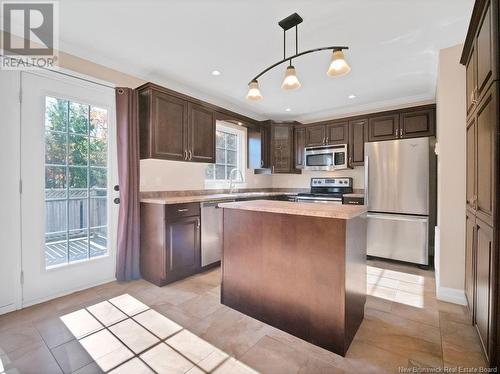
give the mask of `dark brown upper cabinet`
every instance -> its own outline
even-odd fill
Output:
[[[329,145],[342,144],[347,144],[349,139],[348,130],[348,123],[346,120],[341,122],[332,123],[326,125],[326,139],[325,144]]]
[[[498,136],[497,132],[499,116],[498,88],[498,84],[494,84],[490,89],[478,105],[476,125],[476,137],[477,141],[476,150],[476,175],[475,180],[477,190],[476,191],[475,205],[477,217],[491,225],[493,224],[493,208],[495,200],[494,188],[495,184],[495,162],[496,158],[495,145]]]
[[[137,89],[138,97],[138,108],[140,147],[140,157],[193,162],[214,163],[216,154],[215,147],[216,120],[224,120],[241,124],[249,128],[257,128],[261,125],[257,121],[225,109],[151,83],[147,83]]]
[[[470,116],[484,96],[493,82],[499,79],[499,35],[500,31],[498,21],[498,0],[484,0],[477,3],[474,10],[461,61],[466,67],[466,95],[467,115]]]
[[[148,89],[139,92],[139,117],[140,139],[140,158],[153,158],[173,160],[185,160],[186,156],[186,149],[185,145],[187,138],[188,108],[188,103],[181,99],[161,92]]]
[[[421,137],[430,136],[435,134],[435,111],[432,109],[425,109],[421,110],[403,112],[400,117],[400,138],[406,138]]]
[[[364,165],[364,145],[367,140],[367,133],[368,119],[359,119],[357,120],[351,120],[348,125],[349,131],[349,166],[357,166]]]
[[[370,116],[368,123],[368,141],[372,142],[375,141],[390,140],[406,138],[425,137],[435,135],[435,106],[424,106],[426,107],[409,108],[403,109],[396,112],[382,113],[379,115]]]
[[[190,161],[210,163],[215,163],[215,139],[216,127],[215,114],[212,110],[197,104],[189,103],[188,107],[189,117],[189,125],[187,133],[188,139],[186,146],[188,153],[188,160]]]
[[[294,140],[293,133],[294,129],[293,124],[271,124],[271,165],[272,173],[292,173],[295,169],[294,155],[293,152]]]
[[[481,99],[483,95],[487,90],[492,82],[498,78],[498,30],[497,17],[493,17],[493,12],[498,12],[498,9],[493,9],[498,7],[498,3],[495,1],[487,1],[487,4],[482,16],[478,29],[476,39],[476,47],[477,59],[476,63],[477,69],[477,100]]]
[[[466,65],[466,95],[467,115],[471,114],[476,103],[477,85],[477,76],[476,59],[477,59],[475,46],[473,46],[467,60]]]
[[[326,139],[326,126],[324,125],[313,125],[315,126],[310,126],[306,128],[305,133],[305,143],[306,147],[321,146],[325,145]]]
[[[306,129],[302,127],[303,128],[295,128],[294,135],[295,160],[295,168],[300,169],[304,167],[304,155],[305,145]]]
[[[399,136],[399,123],[400,117],[398,112],[393,114],[385,114],[369,118],[368,125],[368,141],[372,142],[375,141],[388,140],[397,139]]]
[[[328,145],[343,144],[348,142],[348,124],[346,120],[341,122],[334,122],[318,124],[305,127],[305,146],[308,147],[321,146]]]

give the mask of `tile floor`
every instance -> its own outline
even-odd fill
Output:
[[[219,285],[220,271],[216,269],[161,288],[142,280],[122,283],[113,282],[18,311],[0,317],[0,374],[15,373],[146,373],[255,373],[290,374],[402,372],[400,368],[433,368],[478,367],[484,365],[478,339],[471,325],[465,308],[436,300],[434,273],[408,266],[377,261],[368,261],[368,296],[364,320],[345,358],[317,347],[224,306],[219,303]]]

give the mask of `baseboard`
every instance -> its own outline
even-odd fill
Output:
[[[11,304],[1,307],[0,308],[0,315],[8,313],[13,311],[16,310],[15,304]]]
[[[22,308],[24,308],[41,303],[57,298],[69,295],[70,294],[91,288],[104,284],[111,282],[116,281],[116,277],[112,277],[114,278],[105,279],[101,281],[91,283],[71,290],[67,290],[62,292],[53,294],[47,297],[23,302]]]
[[[436,291],[436,295],[437,299],[443,301],[466,306],[467,302],[464,290],[444,287],[437,287]]]

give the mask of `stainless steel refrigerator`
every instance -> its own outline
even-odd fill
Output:
[[[367,251],[368,255],[425,265],[429,264],[429,218],[431,201],[430,196],[430,175],[431,165],[430,138],[417,138],[390,141],[372,142],[365,144],[365,202],[368,206],[367,233]]]

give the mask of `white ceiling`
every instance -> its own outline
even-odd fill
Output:
[[[245,1],[241,0],[120,0],[60,1],[60,49],[81,57],[244,113],[258,119],[297,120],[307,122],[339,115],[435,99],[438,54],[440,49],[463,43],[474,0],[268,0]],[[330,56],[329,50],[301,57],[294,62],[302,87],[292,92],[284,92],[280,87],[286,65],[275,68],[259,80],[264,99],[256,103],[245,100],[248,81],[266,67],[282,58],[283,33],[277,22],[296,11],[305,19],[299,27],[299,50],[334,45],[348,45],[347,58],[352,68],[350,75],[330,79],[326,74]],[[289,32],[289,52],[293,51],[293,35]],[[216,78],[210,74],[215,68],[223,73]],[[348,99],[349,94],[356,94],[356,99]]]

